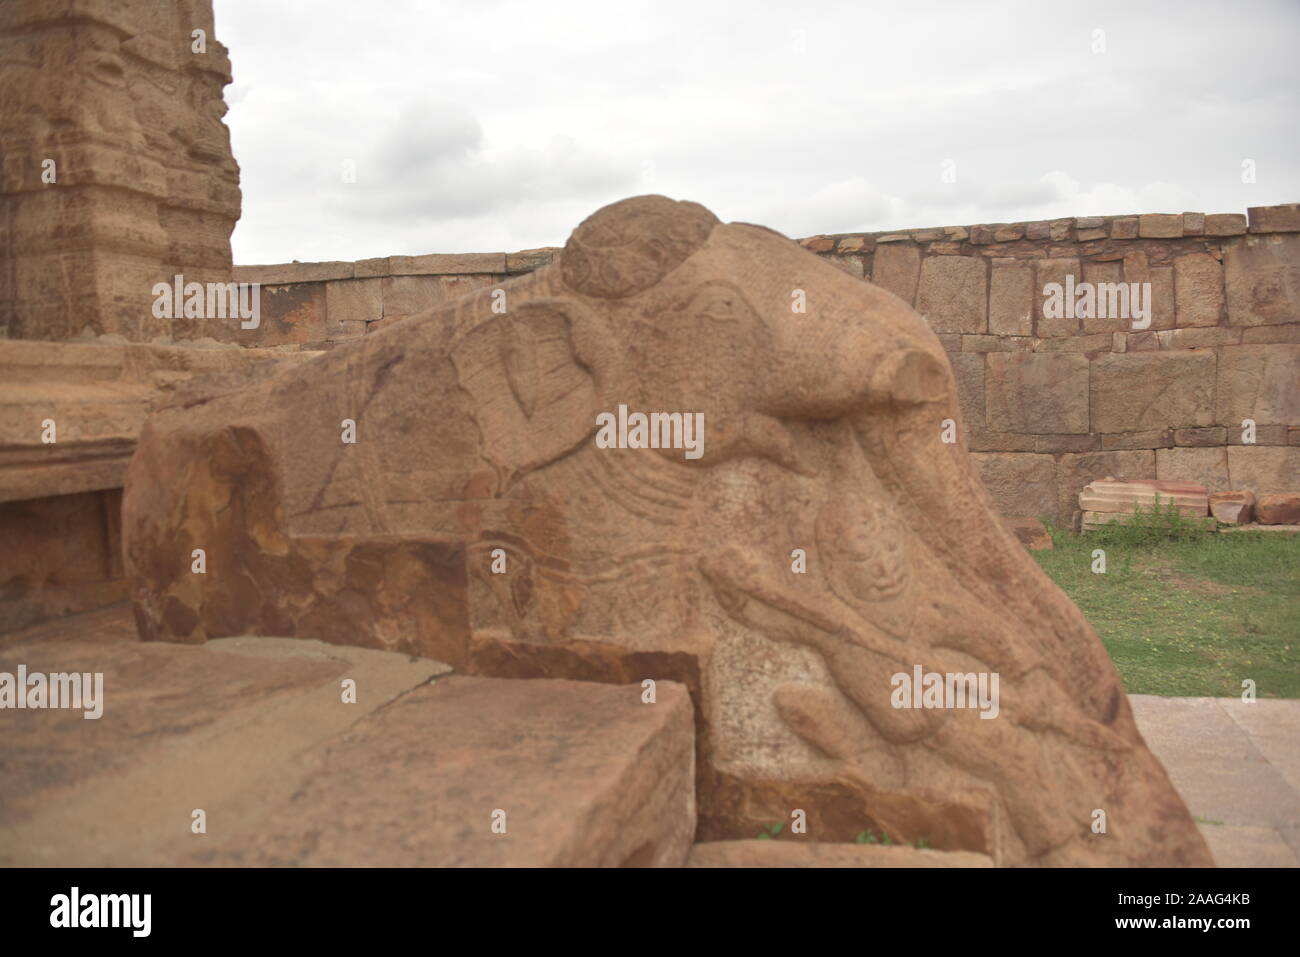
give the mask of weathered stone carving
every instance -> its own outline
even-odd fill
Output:
[[[128,472],[123,515],[126,558],[142,637],[179,641],[255,632],[416,651],[480,674],[625,682],[674,678],[691,688],[697,714],[700,839],[744,838],[802,808],[813,840],[850,841],[866,827],[904,841],[989,854],[999,864],[1077,865],[1210,864],[1209,854],[1182,802],[1137,732],[1119,677],[1091,627],[996,518],[962,442],[945,445],[945,419],[960,420],[953,375],[938,340],[912,308],[759,226],[721,223],[697,204],[643,196],[603,208],[576,229],[557,264],[500,286],[505,299],[486,288],[235,391],[182,397],[149,419]],[[618,409],[705,414],[704,454],[691,461],[678,448],[598,448],[596,416]],[[997,717],[973,708],[897,708],[892,677],[922,673],[999,675]],[[206,571],[194,572],[193,550],[204,549]]]

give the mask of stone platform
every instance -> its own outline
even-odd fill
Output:
[[[691,844],[695,830],[693,725],[689,697],[681,685],[659,682],[654,705],[643,703],[641,686],[549,680],[507,680],[462,676],[430,659],[295,639],[231,638],[196,646],[138,642],[126,603],[0,636],[0,672],[104,672],[104,717],[90,721],[74,710],[0,710],[0,866],[559,866],[984,867],[987,856],[893,847],[748,840]],[[1298,866],[1300,856],[1300,700],[1179,699],[1130,695],[1142,732],[1191,809],[1220,866]],[[355,681],[355,703],[343,703],[344,679]],[[204,810],[206,833],[192,832],[195,809]],[[505,812],[505,834],[493,831],[494,812]]]

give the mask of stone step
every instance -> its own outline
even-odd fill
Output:
[[[826,843],[791,838],[774,840],[745,840],[702,842],[693,845],[686,866],[714,868],[759,867],[792,868],[900,868],[993,867],[992,860],[987,855],[966,851],[946,851],[874,844]]]
[[[441,866],[678,865],[684,862],[695,832],[693,715],[689,695],[681,684],[658,682],[654,703],[642,704],[642,687],[555,680],[505,680],[451,675],[449,667],[431,659],[297,639],[221,638],[200,646],[138,642],[125,605],[111,611],[61,621],[62,629],[40,626],[0,641],[0,673],[99,672],[103,674],[103,716],[88,721],[81,710],[0,709],[0,866]],[[192,833],[193,810],[204,811],[206,833]],[[343,701],[347,679],[355,683],[355,704]]]

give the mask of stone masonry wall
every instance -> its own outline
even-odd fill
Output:
[[[1180,479],[1204,483],[1213,491],[1246,488],[1259,494],[1300,489],[1300,204],[1250,209],[1249,215],[1159,214],[933,228],[884,233],[809,237],[800,243],[851,273],[883,286],[910,303],[928,320],[949,354],[958,379],[965,441],[1002,512],[1071,522],[1082,485],[1101,477]],[[325,347],[551,262],[557,249],[512,253],[392,257],[362,261],[235,267],[235,280],[262,283],[262,328],[240,334],[243,345]],[[1044,315],[1044,286],[1069,276],[1077,282],[1150,282],[1152,298],[1151,326],[1138,332],[1127,318],[1055,319]],[[1244,419],[1255,422],[1255,442],[1243,443]]]

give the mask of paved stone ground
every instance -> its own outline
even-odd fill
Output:
[[[668,820],[689,820],[681,787],[665,789],[648,781],[630,783],[621,759],[654,744],[661,756],[653,780],[690,775],[689,704],[682,698],[680,723],[625,721],[624,737],[582,725],[582,713],[599,713],[602,728],[639,709],[605,699],[617,689],[563,681],[523,709],[532,715],[558,699],[547,741],[528,741],[519,715],[493,733],[489,707],[470,694],[470,705],[438,704],[430,682],[487,683],[489,679],[447,678],[450,668],[430,659],[284,638],[221,639],[200,647],[138,642],[128,604],[48,623],[0,638],[0,671],[103,671],[113,720],[87,721],[79,711],[0,711],[0,865],[307,864],[425,863],[445,857],[446,848],[378,831],[399,817],[393,801],[421,804],[428,795],[499,789],[522,775],[548,781],[556,776],[528,762],[550,746],[549,771],[571,758],[579,762],[562,775],[600,807],[609,807],[618,793],[640,789],[633,804],[657,807],[652,821],[632,807],[582,827],[603,832],[619,862],[652,863],[683,855],[689,831],[658,842]],[[1300,701],[1160,697],[1130,696],[1141,731],[1191,809],[1220,867],[1300,866]],[[433,754],[424,743],[439,738],[438,727],[469,721],[453,738],[480,736],[477,754],[498,738],[509,738],[486,760],[449,762],[450,744]],[[595,852],[571,842],[559,820],[546,820],[549,837],[521,859],[541,865]],[[195,806],[207,810],[210,831],[231,835],[197,852],[187,824]],[[357,704],[339,707],[340,681],[356,680]],[[399,712],[415,695],[432,699],[405,719]],[[639,830],[638,849],[618,845],[619,835]],[[374,848],[389,848],[397,859],[375,859]],[[264,834],[258,823],[274,820],[276,834]],[[357,749],[368,734],[382,745]],[[566,798],[552,794],[543,805],[563,804]]]
[[[1249,704],[1233,698],[1170,698],[1146,695],[1129,696],[1143,737],[1165,766],[1172,781],[1195,817],[1219,867],[1300,867],[1300,699],[1263,699]]]

